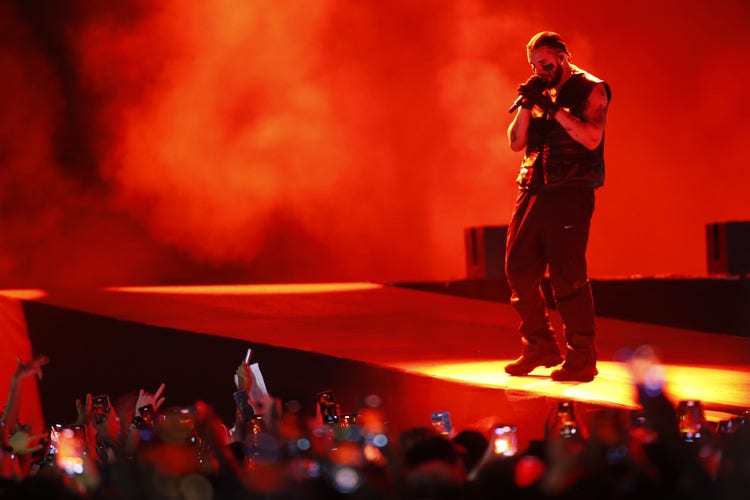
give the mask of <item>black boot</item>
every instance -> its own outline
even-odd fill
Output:
[[[556,297],[557,306],[564,324],[567,349],[566,359],[561,368],[552,371],[551,378],[556,381],[568,381],[589,382],[599,373],[596,368],[597,352],[595,342],[595,320],[592,295],[588,280],[585,285],[578,288],[572,293],[561,297]]]
[[[512,376],[519,376],[526,375],[536,368],[541,366],[548,367],[556,366],[562,362],[562,357],[553,335],[552,339],[526,338],[523,339],[524,346],[522,355],[519,358],[505,366],[505,372]]]
[[[598,373],[596,366],[596,353],[595,349],[571,349],[569,345],[565,361],[561,368],[552,371],[551,376],[552,380],[559,381],[566,381],[591,382]]]

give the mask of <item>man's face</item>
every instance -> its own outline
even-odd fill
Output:
[[[553,88],[560,82],[563,74],[563,68],[562,64],[565,54],[557,50],[546,47],[541,47],[530,52],[528,56],[529,62],[531,64],[533,73],[540,76],[546,81],[546,88]]]

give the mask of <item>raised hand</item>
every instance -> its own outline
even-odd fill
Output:
[[[25,430],[18,430],[9,437],[8,444],[13,450],[13,453],[17,455],[26,455],[40,450],[44,446],[40,443],[45,436],[45,433],[33,435]]]
[[[237,390],[242,391],[249,391],[253,386],[255,384],[255,380],[250,369],[248,364],[243,361],[236,369],[236,374],[235,381],[236,379]]]
[[[88,392],[83,403],[80,399],[76,399],[77,418],[75,423],[79,425],[86,424],[90,423],[94,421],[94,416],[92,410],[92,395]]]
[[[45,355],[40,355],[25,363],[20,362],[22,361],[18,357],[18,366],[14,375],[15,378],[19,380],[23,379],[35,374],[41,381],[42,377],[42,371],[41,367],[49,363],[49,359]]]
[[[76,399],[76,409],[78,415],[74,426],[82,425],[85,429],[85,440],[84,440],[87,450],[87,452],[93,455],[96,450],[96,446],[97,430],[94,424],[95,422],[95,415],[92,409],[92,395],[87,393],[83,403],[80,399]]]
[[[159,387],[156,392],[152,394],[142,389],[139,392],[135,407],[135,416],[139,416],[138,409],[150,405],[153,407],[154,412],[157,412],[159,408],[165,400],[161,395],[165,387],[163,382]]]
[[[120,421],[116,412],[110,403],[104,418],[99,421],[94,420],[94,426],[99,436],[109,445],[115,445],[119,446],[121,427]]]
[[[24,364],[19,357],[17,368],[11,378],[10,387],[8,391],[7,401],[4,407],[0,412],[0,423],[5,426],[4,433],[8,435],[12,434],[19,428],[18,421],[18,417],[20,406],[20,393],[23,379],[36,375],[40,380],[42,377],[42,366],[46,365],[49,361],[46,356],[38,356]]]

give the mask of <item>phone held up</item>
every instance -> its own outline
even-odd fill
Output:
[[[510,425],[498,425],[494,427],[492,439],[493,439],[493,450],[495,455],[512,456],[518,452],[518,444],[517,427]]]
[[[323,423],[330,425],[334,425],[338,423],[341,417],[340,414],[339,405],[336,403],[333,391],[329,390],[316,393],[318,407]]]
[[[64,430],[64,426],[60,424],[52,424],[49,428],[49,442],[48,455],[52,456],[57,454],[58,449],[59,445],[59,439],[60,433]]]
[[[85,438],[85,434],[73,428],[65,428],[58,433],[57,438],[55,461],[60,470],[69,476],[76,476],[84,473]]]
[[[431,416],[431,423],[436,432],[442,435],[451,437],[453,433],[453,426],[451,420],[451,416],[449,411],[434,411]]]
[[[98,424],[103,422],[107,417],[110,411],[110,400],[107,394],[102,394],[92,398],[92,410],[94,414],[96,423]]]

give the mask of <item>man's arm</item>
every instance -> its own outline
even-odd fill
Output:
[[[528,139],[528,129],[530,122],[531,114],[531,110],[521,107],[519,107],[518,111],[508,128],[507,133],[510,149],[515,152],[520,151],[526,147]]]
[[[18,365],[16,370],[11,379],[10,387],[8,393],[8,400],[0,417],[0,421],[5,423],[7,432],[9,436],[15,433],[18,429],[18,416],[20,408],[21,392],[21,387],[23,380],[35,374],[40,380],[42,377],[42,367],[50,362],[46,356],[38,356],[27,363],[23,363],[18,358]]]
[[[562,108],[556,113],[554,117],[571,137],[576,141],[588,149],[593,150],[597,148],[602,140],[606,123],[609,100],[607,92],[603,83],[598,83],[594,88],[585,102],[582,119],[578,119]]]

